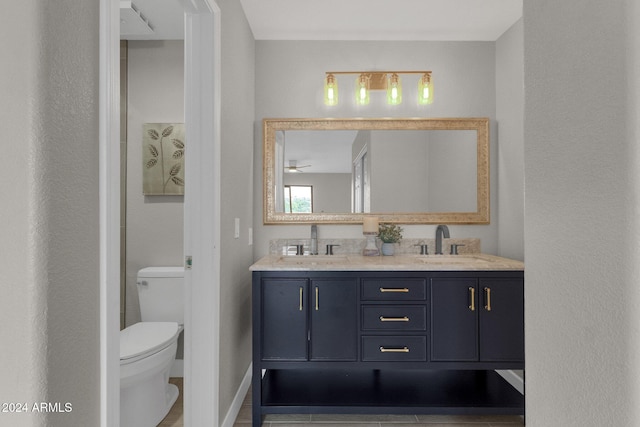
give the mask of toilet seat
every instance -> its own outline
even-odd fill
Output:
[[[120,331],[120,365],[132,363],[156,353],[171,345],[176,339],[182,329],[176,322],[139,322]]]

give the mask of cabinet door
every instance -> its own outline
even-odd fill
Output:
[[[511,279],[479,279],[479,290],[481,297],[481,307],[479,307],[480,319],[480,360],[485,361],[524,361],[524,297],[523,280],[518,278]]]
[[[433,278],[431,285],[431,317],[432,321],[431,336],[431,361],[478,361],[478,309],[477,280],[462,278]]]
[[[308,284],[306,279],[265,279],[262,283],[262,360],[307,360],[307,300]]]
[[[353,279],[323,279],[321,280],[312,280],[310,286],[310,299],[311,303],[309,309],[311,314],[310,343],[310,360],[328,360],[355,361],[357,357],[357,281]]]

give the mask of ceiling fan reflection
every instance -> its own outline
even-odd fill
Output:
[[[304,172],[300,169],[309,167],[312,165],[302,165],[298,166],[296,160],[290,160],[289,162],[289,166],[285,166],[285,172],[292,173],[300,173]]]

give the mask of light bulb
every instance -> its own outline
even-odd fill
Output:
[[[402,101],[402,91],[400,79],[397,74],[393,73],[388,79],[387,88],[387,98],[388,104],[393,105],[399,105]]]
[[[332,106],[338,104],[338,89],[337,82],[333,74],[327,74],[325,81],[325,86],[324,91],[325,95],[324,99],[325,105]]]
[[[420,79],[418,83],[418,103],[423,105],[432,104],[433,102],[433,83],[431,77],[431,73],[429,72],[423,75]]]
[[[368,105],[370,101],[369,88],[369,77],[362,73],[356,80],[356,88],[355,95],[356,99],[355,100],[357,105]]]

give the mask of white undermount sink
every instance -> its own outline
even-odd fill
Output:
[[[330,255],[331,256],[315,255],[309,255],[297,256],[281,256],[276,262],[291,265],[316,265],[320,264],[327,265],[341,263],[345,263],[348,259],[347,257]]]
[[[486,263],[492,262],[492,260],[479,256],[469,254],[467,255],[421,255],[409,257],[415,262],[418,263],[422,263],[429,264],[427,263],[442,264],[463,264]]]

